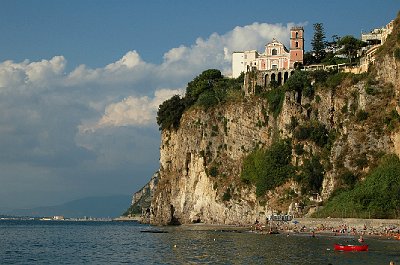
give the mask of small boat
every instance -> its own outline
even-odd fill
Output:
[[[334,249],[338,251],[368,251],[368,245],[350,245],[334,244]]]

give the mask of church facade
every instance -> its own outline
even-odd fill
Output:
[[[274,38],[271,42],[265,45],[265,49],[263,53],[259,53],[255,50],[251,50],[240,52],[234,52],[232,55],[232,77],[237,78],[243,72],[249,72],[255,70],[263,71],[276,70],[283,70],[294,69],[296,64],[303,63],[304,49],[304,31],[303,27],[292,27],[290,31],[290,51],[285,46],[285,45]]]

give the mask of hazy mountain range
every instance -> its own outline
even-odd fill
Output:
[[[39,207],[28,209],[24,209],[2,210],[0,213],[3,214],[18,216],[50,216],[61,215],[65,217],[93,217],[97,218],[106,217],[118,217],[129,208],[131,201],[131,195],[112,195],[114,196],[96,197],[89,197],[75,200],[58,205],[53,206]]]

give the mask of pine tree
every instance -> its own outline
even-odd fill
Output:
[[[314,30],[314,34],[313,38],[311,42],[313,54],[317,63],[321,62],[321,61],[325,56],[326,52],[325,51],[325,45],[326,47],[325,40],[325,34],[324,30],[323,25],[322,23],[315,23],[314,25],[313,23]]]

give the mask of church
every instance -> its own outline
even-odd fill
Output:
[[[242,72],[248,72],[254,70],[264,71],[275,70],[294,69],[297,64],[303,64],[304,48],[304,31],[303,27],[292,27],[290,31],[290,51],[285,46],[285,45],[274,38],[270,43],[266,44],[264,53],[259,53],[255,50],[251,50],[240,52],[233,52],[232,57],[232,77],[235,78],[239,77]]]

